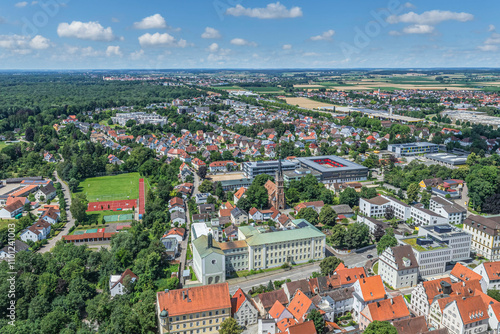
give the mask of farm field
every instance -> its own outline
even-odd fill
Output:
[[[139,173],[129,173],[127,174],[122,174],[111,176],[96,177],[83,180],[79,185],[77,193],[82,193],[86,194],[88,202],[101,201],[121,200],[130,199],[137,199],[139,195]]]
[[[308,99],[309,98],[299,97],[294,97],[290,98],[289,97],[285,98],[286,102],[291,105],[298,105],[299,107],[313,109],[317,108],[322,107],[334,106],[334,104],[330,104],[316,101]]]

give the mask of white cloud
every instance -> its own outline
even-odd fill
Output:
[[[94,57],[102,55],[102,53],[96,50],[89,46],[89,47],[68,46],[66,48],[67,55],[68,54],[80,57]]]
[[[283,51],[284,50],[288,50],[292,49],[292,45],[290,44],[286,44],[282,46]]]
[[[405,9],[406,8],[416,8],[416,7],[413,3],[407,2],[404,4]]]
[[[19,2],[15,4],[15,7],[22,8],[22,7],[26,7],[28,4],[28,2],[24,1],[23,2]]]
[[[398,16],[396,15],[392,15],[387,18],[387,22],[392,24],[399,23],[409,23],[423,25],[435,25],[444,21],[455,20],[455,21],[464,22],[471,21],[474,17],[473,15],[468,13],[462,12],[461,13],[448,11],[434,10],[426,11],[421,14],[417,14],[413,12],[406,13]]]
[[[117,18],[115,17],[112,17],[111,20],[113,23],[117,23],[121,21]]]
[[[152,34],[146,33],[138,38],[140,45],[144,47],[153,46],[164,46],[179,47],[183,48],[187,46],[187,42],[183,39],[177,40],[172,36],[170,34],[166,33],[161,34],[157,32],[158,33]]]
[[[167,28],[167,24],[164,18],[159,14],[154,14],[154,15],[147,17],[143,19],[139,22],[135,22],[133,26],[134,26],[135,29],[160,29]]]
[[[141,49],[141,50],[136,51],[131,53],[130,56],[131,59],[133,60],[137,60],[143,57],[144,55],[144,50]]]
[[[207,49],[208,51],[213,53],[218,51],[219,49],[219,45],[216,43],[212,43]]]
[[[335,31],[330,29],[324,32],[320,35],[314,36],[310,38],[313,41],[330,40],[335,33]]]
[[[485,44],[500,44],[500,34],[498,33],[492,33],[490,37],[485,41]]]
[[[50,47],[50,40],[40,35],[36,35],[29,43],[29,44],[32,49],[41,50],[46,49]]]
[[[303,53],[303,56],[308,57],[314,57],[319,56],[319,54],[314,52],[307,52]]]
[[[429,25],[415,24],[416,25],[411,25],[403,29],[403,33],[410,34],[428,34],[433,32],[434,31],[434,27]]]
[[[32,1],[31,4],[33,6],[38,4],[38,1]]]
[[[202,33],[201,37],[205,39],[214,39],[221,38],[221,35],[219,31],[215,29],[210,27],[206,27],[204,32]]]
[[[240,38],[235,38],[230,41],[231,44],[239,46],[253,46],[253,47],[257,46],[257,43],[253,42],[251,42],[247,40]]]
[[[398,31],[392,30],[393,31],[389,31],[389,35],[394,36],[399,36],[402,34]]]
[[[269,19],[292,18],[300,17],[303,15],[301,7],[293,7],[288,9],[283,5],[279,2],[269,4],[264,8],[246,8],[238,4],[234,7],[227,9],[226,12],[227,15],[236,16],[245,16],[262,19]]]
[[[106,54],[108,57],[113,56],[117,56],[121,57],[123,55],[120,49],[120,46],[108,46],[106,50]]]
[[[495,31],[496,29],[495,25],[491,24],[490,24],[488,28],[488,31],[491,32]]]
[[[482,51],[489,52],[493,51],[497,51],[498,50],[498,46],[496,45],[480,45],[482,46],[478,46],[478,50],[479,49]]]
[[[31,38],[26,36],[16,35],[0,35],[0,48],[8,49],[15,53],[26,54],[31,52],[34,50],[41,50],[46,49],[50,47],[50,40],[40,35],[36,35],[35,37]]]
[[[116,38],[114,35],[111,27],[105,28],[100,24],[96,21],[86,22],[74,21],[70,24],[66,23],[60,23],[58,27],[57,32],[60,37],[68,37],[81,39],[85,40],[102,41],[111,41]]]

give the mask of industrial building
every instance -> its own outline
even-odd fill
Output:
[[[438,163],[439,164],[444,165],[448,167],[457,167],[463,165],[465,165],[467,160],[468,155],[457,155],[446,153],[432,153],[434,154],[429,154],[425,155],[426,158],[433,161]]]
[[[321,175],[321,182],[326,183],[339,183],[355,181],[362,181],[367,180],[369,168],[368,168],[334,155],[322,156],[297,158],[302,168],[307,168],[320,173]]]
[[[242,163],[242,171],[246,177],[252,180],[258,175],[263,174],[274,176],[276,174],[279,165],[278,160],[273,161],[256,161],[246,162]],[[299,167],[299,162],[296,160],[285,160],[281,162],[281,170],[286,171],[294,170]]]

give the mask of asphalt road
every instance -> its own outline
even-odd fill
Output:
[[[71,205],[71,197],[70,192],[68,187],[59,177],[56,170],[54,174],[57,180],[62,186],[62,190],[64,194],[66,202],[66,206],[67,222],[65,226],[61,232],[56,236],[49,240],[47,244],[42,247],[38,252],[43,253],[50,251],[55,245],[61,239],[63,235],[67,235],[69,233],[69,229],[74,225],[75,221],[73,218],[69,209]]]
[[[280,271],[267,276],[263,276],[259,274],[252,276],[247,277],[247,281],[235,283],[232,283],[230,279],[229,282],[228,280],[230,293],[233,294],[241,287],[244,292],[248,292],[252,287],[256,287],[262,284],[266,286],[269,281],[282,280],[288,278],[294,281],[304,279],[310,277],[314,271],[319,272],[320,270],[319,265],[319,261],[315,263],[302,265],[285,272]]]

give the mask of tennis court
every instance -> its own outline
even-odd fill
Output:
[[[103,211],[107,210],[116,211],[122,211],[135,209],[136,206],[137,208],[137,200],[121,200],[117,201],[109,201],[93,202],[89,202],[87,212],[94,211]]]
[[[125,221],[129,221],[133,220],[134,216],[133,214],[124,214],[120,215],[107,215],[103,217],[105,222],[110,222]]]
[[[92,228],[94,229],[81,230],[77,230],[73,232],[73,235],[80,235],[90,233],[104,232],[105,230],[105,228],[101,228],[97,229],[98,228]]]

